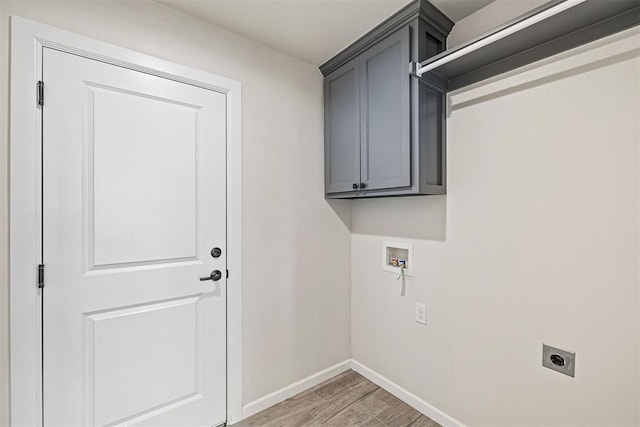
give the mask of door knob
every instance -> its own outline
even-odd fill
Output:
[[[358,188],[358,184],[354,183],[352,186],[353,189],[357,189]]]
[[[202,277],[198,280],[203,281],[204,281],[208,280],[217,281],[221,279],[222,275],[221,271],[219,270],[215,270],[211,272],[210,276],[204,277]]]
[[[360,188],[363,189],[367,186],[366,185],[365,183],[360,183]]]

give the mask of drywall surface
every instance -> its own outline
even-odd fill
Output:
[[[242,82],[243,162],[243,287],[244,403],[249,402],[344,360],[350,356],[349,306],[350,302],[350,231],[323,198],[322,76],[316,67],[154,2],[4,1],[0,2],[0,65],[0,193],[1,231],[0,251],[0,424],[7,421],[7,260],[7,161],[8,55],[9,15],[13,14],[234,79]]]
[[[353,358],[469,426],[605,425],[610,426],[639,425],[639,263],[640,29],[635,28],[466,89],[451,96],[448,123],[448,192],[447,196],[353,202],[352,271],[352,354]],[[381,270],[382,240],[408,241],[414,244],[414,276],[406,279],[406,290],[393,274]],[[542,367],[542,342],[577,352],[575,379]],[[415,302],[427,304],[427,326],[414,322]]]
[[[8,99],[7,94],[8,88],[7,84],[8,78],[8,35],[4,24],[0,24],[0,162],[0,426],[8,425],[9,383],[9,352],[8,327],[9,323],[8,302],[8,166]],[[0,22],[6,22],[5,3],[0,0]]]

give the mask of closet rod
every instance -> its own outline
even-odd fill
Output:
[[[565,0],[560,3],[499,30],[461,48],[441,58],[431,62],[427,60],[417,64],[416,76],[420,77],[425,73],[493,43],[544,20],[549,18],[586,1],[587,0]]]

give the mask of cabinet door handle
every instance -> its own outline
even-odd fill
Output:
[[[366,184],[364,183],[360,183],[360,189],[364,189],[366,186]]]
[[[354,183],[352,186],[353,189],[358,189],[358,184]]]

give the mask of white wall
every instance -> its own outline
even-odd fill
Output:
[[[640,34],[638,27],[452,95],[448,125],[448,195],[435,197],[357,201],[353,202],[352,271],[352,357],[467,425],[503,426],[528,425],[639,425],[640,298],[639,275]],[[414,242],[414,277],[408,279],[404,298],[395,276],[380,269],[383,236]],[[542,342],[577,352],[576,375],[573,379],[541,367]],[[415,302],[427,303],[428,326],[417,325],[413,319]]]
[[[8,108],[7,86],[8,74],[8,44],[7,31],[5,27],[6,15],[6,4],[0,0],[0,138],[0,427],[8,424],[8,400],[9,396],[8,367],[9,350],[8,343],[8,256],[8,163],[7,159],[8,153],[7,137]]]
[[[243,121],[244,331],[244,403],[249,402],[348,358],[350,354],[350,289],[350,232],[323,198],[322,76],[316,67],[153,2],[1,1],[0,5],[0,242],[0,425],[7,421],[7,361],[8,351],[7,278],[7,169],[8,49],[9,15],[14,14],[241,81],[243,86]]]

